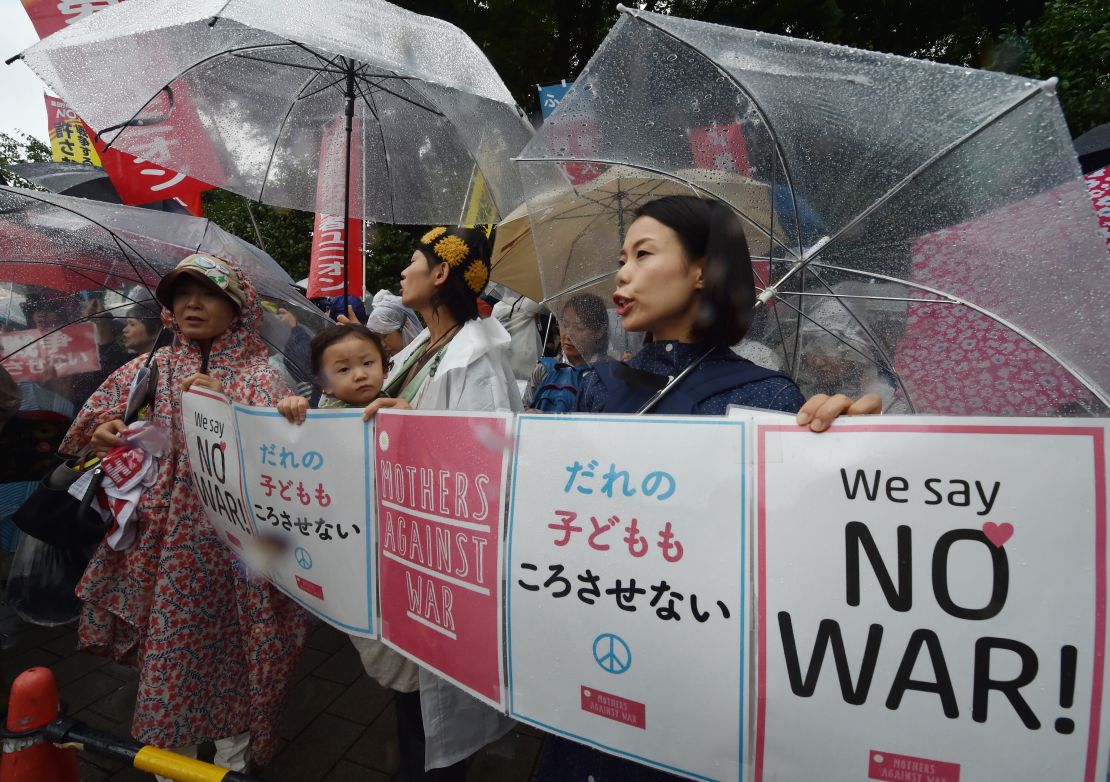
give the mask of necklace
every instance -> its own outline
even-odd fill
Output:
[[[419,359],[413,364],[405,375],[403,381],[399,387],[403,389],[417,376],[426,363],[432,359],[435,355],[438,347],[445,345],[455,334],[461,328],[461,324],[456,324],[438,339],[428,345]]]

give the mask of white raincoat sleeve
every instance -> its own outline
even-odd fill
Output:
[[[492,308],[492,317],[498,320],[505,328],[511,337],[510,360],[513,372],[519,386],[528,383],[542,350],[540,333],[536,326],[535,317],[544,310],[538,303],[524,296],[519,296],[507,301],[503,299]]]
[[[416,399],[417,410],[504,411],[520,412],[522,408],[509,358],[510,336],[497,320],[490,318],[468,321],[451,341],[434,377],[428,380]],[[426,742],[426,769],[445,767],[465,758],[509,732],[515,723],[506,716],[424,668],[419,669],[421,704]],[[405,354],[395,358],[395,367],[402,366]]]

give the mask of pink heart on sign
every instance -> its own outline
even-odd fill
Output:
[[[1007,523],[996,524],[989,521],[984,523],[982,529],[985,535],[992,544],[997,548],[1001,548],[1012,536],[1014,532],[1013,524]]]
[[[226,442],[222,440],[219,444],[219,449],[220,447],[221,451],[226,451]]]

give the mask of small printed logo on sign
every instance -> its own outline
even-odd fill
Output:
[[[581,686],[581,710],[606,718],[642,729],[646,729],[646,705],[642,703],[591,688]]]
[[[300,576],[296,576],[296,582],[299,588],[319,599],[324,599],[323,587]]]
[[[959,782],[960,768],[959,764],[870,750],[868,779],[894,782]]]

